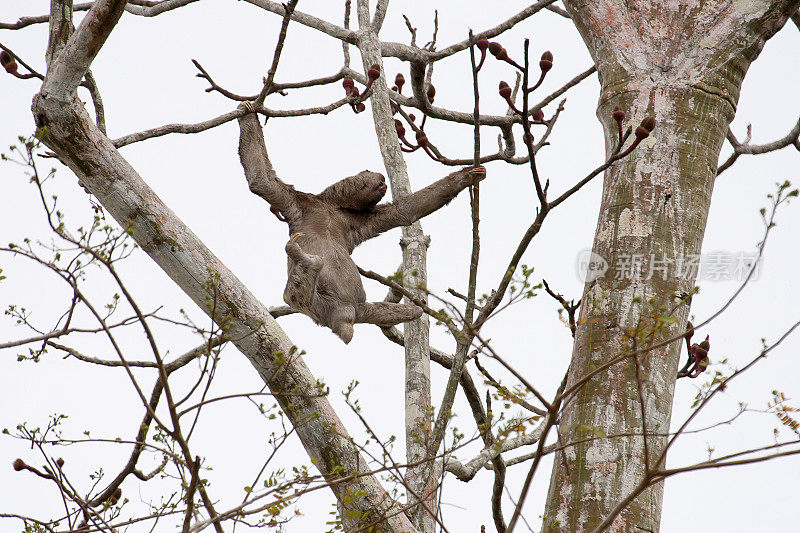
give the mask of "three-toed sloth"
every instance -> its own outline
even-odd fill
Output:
[[[466,168],[453,173],[417,192],[390,203],[379,204],[387,189],[384,177],[376,172],[364,171],[335,183],[317,195],[299,191],[278,178],[268,158],[262,128],[255,113],[249,112],[239,118],[240,132],[239,153],[250,190],[270,203],[272,212],[289,224],[290,239],[286,246],[288,258],[288,278],[283,299],[294,309],[309,316],[318,324],[328,327],[346,343],[352,340],[354,323],[372,323],[384,328],[421,317],[422,309],[412,303],[367,302],[359,272],[350,255],[359,244],[392,228],[409,225],[445,205],[466,187],[483,179],[487,173],[482,166]],[[241,108],[252,112],[252,107],[244,103]]]

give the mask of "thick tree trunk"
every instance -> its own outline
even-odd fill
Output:
[[[765,43],[784,23],[798,1],[758,2],[621,2],[613,1],[583,2],[566,0],[566,4],[597,65],[602,86],[598,112],[605,131],[607,151],[613,148],[617,134],[611,111],[619,105],[634,126],[647,115],[656,116],[657,129],[631,155],[606,171],[600,214],[592,251],[606,261],[609,269],[597,279],[587,279],[568,380],[567,389],[613,358],[660,342],[683,332],[689,309],[678,295],[692,293],[696,273],[680,262],[700,252],[721,147],[734,114],[744,74]],[[667,441],[661,434],[668,432],[681,342],[677,342],[638,354],[638,364],[630,357],[593,377],[567,401],[560,420],[560,437],[564,443],[577,442],[556,457],[545,514],[544,531],[592,531],[654,467]],[[611,531],[659,531],[663,486],[659,482],[637,497],[612,523]]]

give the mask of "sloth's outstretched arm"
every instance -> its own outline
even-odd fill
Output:
[[[251,112],[244,115],[238,119],[240,128],[239,151],[240,158],[250,190],[271,204],[273,212],[279,212],[287,220],[299,218],[300,212],[296,199],[298,194],[293,187],[281,181],[275,172],[268,157],[262,129],[256,113]],[[240,109],[251,110],[247,103],[240,105]]]
[[[412,194],[388,204],[378,205],[373,213],[369,214],[363,221],[357,231],[356,240],[359,243],[376,236],[389,229],[401,226],[406,226],[446,205],[465,188],[485,178],[487,172],[483,166],[465,168],[453,173],[426,187]]]

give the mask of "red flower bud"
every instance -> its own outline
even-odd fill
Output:
[[[400,73],[398,73],[395,78],[395,84],[397,87],[397,92],[401,92],[403,86],[405,82],[404,76]]]
[[[411,122],[414,122],[416,118],[414,114],[412,113],[413,114],[409,114],[409,118]]]
[[[56,460],[56,464],[57,464],[59,468],[62,468],[64,466],[65,462],[63,458],[59,458]]]
[[[639,145],[641,141],[649,136],[651,131],[655,128],[656,123],[654,117],[650,116],[645,118],[635,130],[635,139],[628,148],[624,151],[615,155],[613,159],[617,160],[627,156],[629,154]],[[619,143],[622,144],[622,135],[621,122],[617,122],[619,134]],[[687,339],[687,347],[688,345],[688,337]]]
[[[504,50],[502,46],[499,43],[495,42],[490,42],[488,45],[488,49],[492,55],[497,56],[500,52]]]
[[[512,93],[512,89],[510,87],[505,81],[501,81],[499,84],[498,94],[505,99],[509,107],[516,113],[521,114],[521,111],[516,108],[511,98]]]
[[[532,113],[532,119],[537,122],[542,122],[544,118],[544,114],[543,110],[539,109]]]
[[[436,92],[434,85],[430,85],[427,90],[427,97],[430,103],[433,103],[435,94]]]
[[[354,88],[355,87],[353,79],[349,77],[345,77],[342,82],[342,85],[345,89],[347,95],[349,96]]]
[[[373,81],[380,77],[380,69],[379,65],[375,64],[368,69],[367,74],[368,78]]]
[[[553,54],[549,51],[547,51],[542,54],[541,59],[539,63],[541,71],[545,73],[551,69],[553,65],[553,58],[554,60]]]
[[[625,112],[621,110],[621,108],[617,106],[612,112],[612,116],[615,121],[619,123],[620,123],[624,120],[625,116]]]
[[[112,494],[108,499],[109,504],[112,505],[116,504],[122,496],[122,490],[118,486]]]
[[[650,132],[654,129],[655,125],[655,121],[654,117],[646,117],[636,129],[635,131],[635,135],[638,140],[644,139],[649,136]]]
[[[15,60],[11,54],[4,50],[0,53],[0,65],[9,73],[13,75],[17,75],[18,66]]]
[[[356,106],[355,109],[357,113],[363,112],[366,108],[365,104],[363,102],[359,102]]]
[[[709,336],[707,335],[706,339],[697,346],[696,351],[698,357],[706,357],[710,349],[710,345]]]
[[[21,471],[25,469],[27,465],[26,464],[21,458],[18,458],[13,461],[13,467],[15,471]]]
[[[416,133],[416,137],[417,143],[420,146],[424,148],[428,145],[428,141],[427,137],[424,132],[420,130]]]
[[[403,137],[405,133],[405,129],[401,121],[397,119],[394,120],[396,130],[399,137]]]
[[[488,40],[484,38],[482,38],[477,41],[476,45],[479,50],[483,52],[488,48],[490,44]]]

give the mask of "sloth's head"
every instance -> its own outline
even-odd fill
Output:
[[[331,203],[345,209],[357,211],[367,211],[372,209],[384,196],[387,190],[387,186],[383,175],[365,170],[353,176],[340,180],[327,188],[317,196],[324,201]]]

